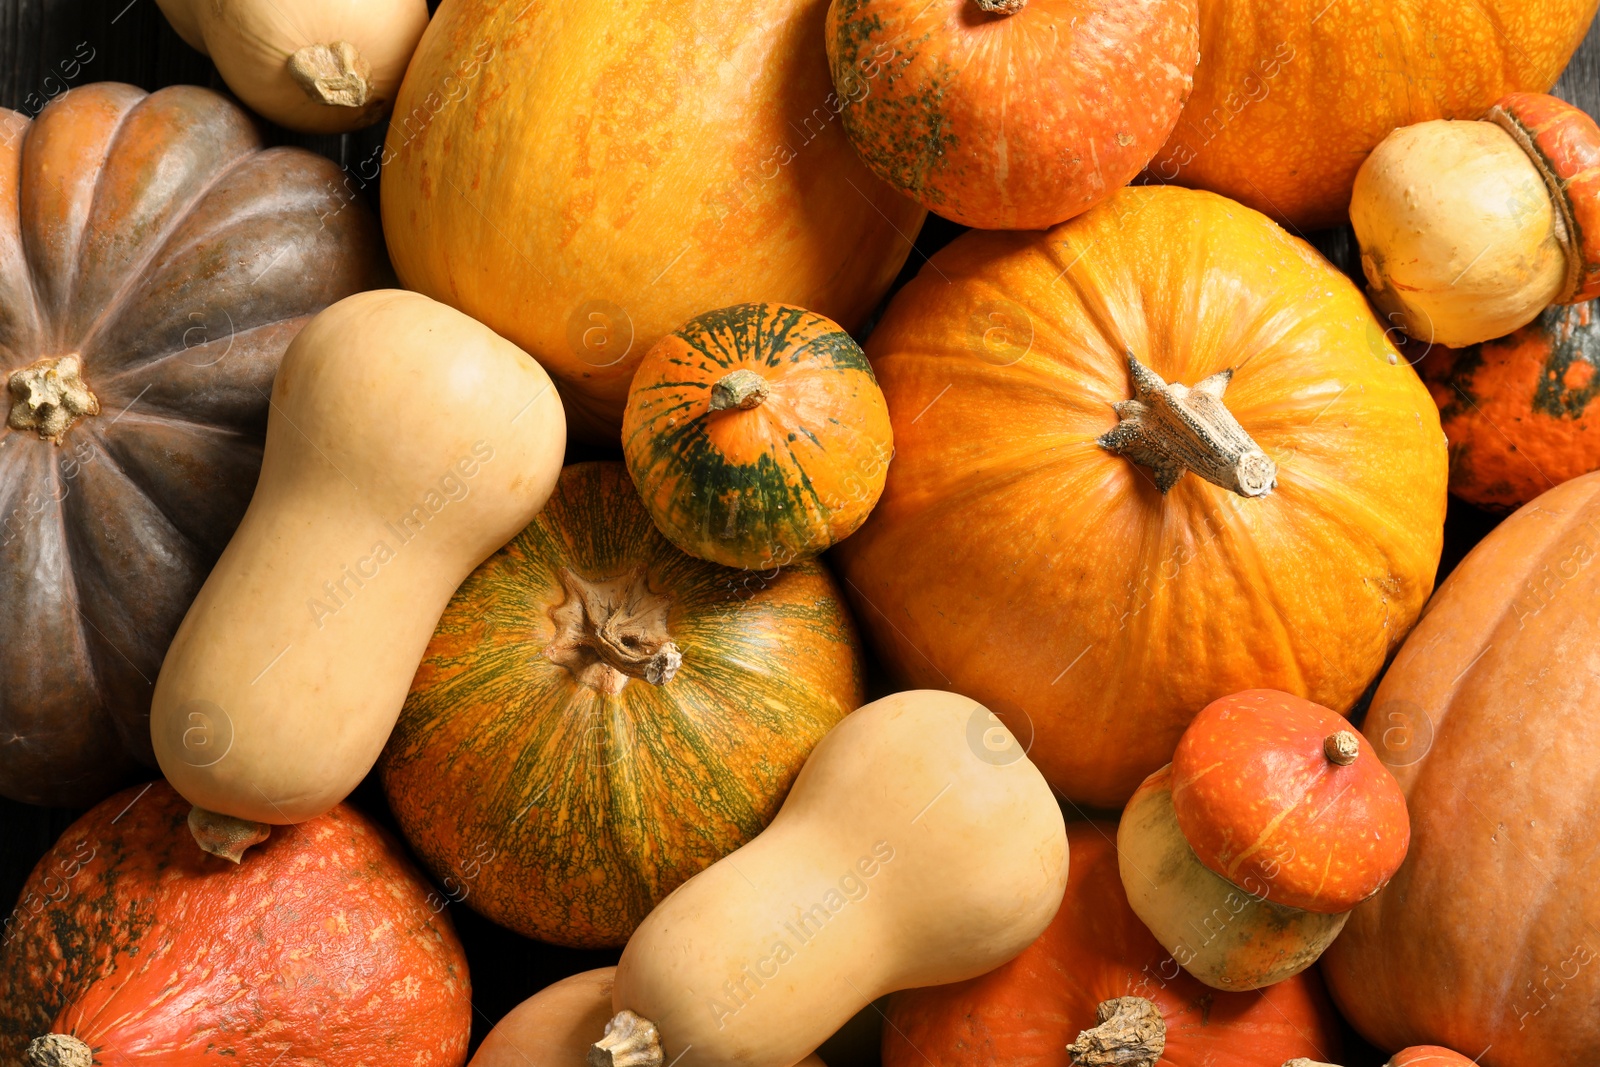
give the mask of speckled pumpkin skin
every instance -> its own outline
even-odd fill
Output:
[[[1403,861],[1409,839],[1409,822],[1400,789],[1373,749],[1339,714],[1296,696],[1270,690],[1250,690],[1213,701],[1196,716],[1178,744],[1172,760],[1172,803],[1179,827],[1199,860],[1216,874],[1277,904],[1328,914],[1343,913],[1382,888]],[[1327,736],[1347,731],[1360,748],[1354,763],[1344,767],[1330,761],[1323,750]]]
[[[62,93],[34,119],[0,108],[0,605],[0,793],[23,802],[87,808],[155,765],[148,725],[153,683],[181,619],[245,512],[260,468],[271,384],[285,349],[312,315],[347,295],[381,285],[388,274],[379,227],[363,204],[346,201],[337,164],[299,148],[266,148],[252,118],[228,98],[204,88],[176,85],[153,93],[109,81]],[[8,425],[10,375],[42,359],[77,354],[101,409],[68,427],[59,444]]]
[[[1597,0],[1373,0],[1200,0],[1200,60],[1191,97],[1165,145],[1152,158],[1147,173],[1153,178],[1217,191],[1307,231],[1343,222],[1355,176],[1366,155],[1394,128],[1439,118],[1479,119],[1499,98],[1513,91],[1544,91],[1554,84],[1596,13]]]
[[[1600,301],[1547,308],[1534,322],[1505,337],[1460,349],[1435,346],[1417,364],[1435,400],[1450,446],[1450,492],[1475,505],[1494,511],[1510,511],[1557,484],[1600,467],[1600,376]]]
[[[880,497],[894,449],[887,406],[863,351],[835,322],[803,309],[777,304],[745,304],[702,314],[657,344],[643,359],[631,387],[623,428],[624,455],[634,481],[659,530],[683,552],[728,566],[763,569],[809,559],[858,529]],[[709,409],[714,385],[740,368],[761,376],[769,397],[752,409]]]
[[[988,14],[966,0],[832,0],[826,27],[827,51],[845,126],[858,153],[874,173],[938,214],[968,226],[993,229],[1043,229],[1088,209],[1134,178],[1171,131],[1193,84],[1198,49],[1197,0],[1031,0],[1016,14]]]
[[[657,533],[620,462],[569,465],[541,516],[468,578],[445,611],[379,766],[386,794],[407,838],[452,896],[499,923],[538,939],[585,947],[621,945],[653,906],[682,882],[757,835],[775,815],[806,756],[826,732],[864,699],[859,640],[840,593],[822,564],[812,561],[767,572],[738,572],[686,556]],[[642,572],[650,590],[670,599],[666,628],[684,656],[675,677],[661,687],[633,678],[615,695],[590,687],[545,655],[557,632],[550,612],[564,601],[563,567],[594,580]]]
[[[352,808],[342,805],[304,824],[275,827],[269,840],[250,849],[239,866],[199,851],[185,823],[191,806],[162,781],[112,796],[71,826],[35,868],[6,927],[0,957],[0,1063],[21,1065],[30,1039],[52,1032],[74,1035],[94,1048],[96,1067],[214,1067],[218,1064],[291,1067],[455,1067],[465,1062],[472,1015],[466,959],[446,914],[395,842]]]

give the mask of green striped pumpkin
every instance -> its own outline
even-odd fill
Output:
[[[749,303],[704,313],[653,346],[642,360],[631,385],[623,426],[624,454],[636,486],[661,532],[686,553],[730,566],[763,569],[813,557],[860,527],[882,492],[894,445],[887,407],[863,351],[838,325],[820,315],[789,305]]]
[[[756,835],[776,812],[808,752],[831,727],[864,699],[859,640],[833,579],[816,561],[759,574],[716,566],[680,553],[655,530],[620,462],[569,465],[542,515],[463,583],[441,619],[380,764],[383,785],[403,832],[452,898],[527,936],[580,948],[620,945],[654,905],[677,885]]]

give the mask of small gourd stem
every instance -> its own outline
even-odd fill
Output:
[[[709,406],[711,411],[716,411],[732,409],[747,410],[754,408],[766,400],[769,394],[768,384],[762,376],[748,369],[740,368],[729,373],[712,385]]]
[[[1552,302],[1558,304],[1568,303],[1582,286],[1584,265],[1577,222],[1573,206],[1561,176],[1556,173],[1535,142],[1533,131],[1526,128],[1513,114],[1497,105],[1490,109],[1486,119],[1502,128],[1525,153],[1543,180],[1553,209],[1555,237],[1565,256],[1567,270],[1562,290]]]
[[[37,432],[38,436],[59,445],[68,429],[81,417],[100,413],[99,401],[83,380],[81,358],[74,353],[57,358],[45,358],[13,372],[7,379],[11,402],[7,423],[13,430]]]
[[[1276,465],[1250,437],[1224,405],[1222,398],[1234,371],[1220,371],[1192,387],[1166,382],[1129,352],[1127,361],[1136,396],[1113,405],[1121,423],[1098,439],[1099,446],[1150,469],[1163,496],[1189,470],[1215,485],[1248,498],[1267,495],[1276,485]]]
[[[93,1060],[93,1049],[81,1039],[68,1034],[52,1033],[32,1039],[27,1047],[26,1054],[29,1067],[91,1067]]]
[[[290,75],[312,101],[329,106],[360,108],[368,102],[371,89],[371,69],[365,57],[350,42],[336,41],[329,44],[314,44],[303,47],[292,54],[287,61]]]
[[[1315,1061],[1308,1058],[1296,1058],[1285,1062],[1281,1067],[1338,1067],[1338,1065],[1331,1064],[1320,1061]]]
[[[583,683],[606,693],[619,693],[631,677],[656,685],[668,684],[682,664],[682,654],[666,630],[670,601],[650,589],[642,566],[619,578],[593,581],[564,568],[560,574],[566,597],[549,612],[557,634],[545,650],[546,657],[565,667]]]
[[[268,839],[271,829],[268,824],[239,818],[193,806],[188,817],[188,827],[197,844],[203,851],[238,864],[248,848]]]
[[[587,1056],[588,1067],[661,1067],[664,1058],[656,1025],[628,1010],[622,1010],[606,1023],[603,1037],[590,1046]]]
[[[1349,766],[1356,762],[1360,751],[1358,739],[1352,731],[1340,730],[1325,737],[1324,752],[1327,759],[1338,766]]]
[[[1107,1000],[1097,1006],[1098,1026],[1082,1031],[1067,1050],[1075,1067],[1154,1067],[1161,1059],[1165,1051],[1166,1025],[1158,1006],[1146,998],[1127,996]]]
[[[977,6],[986,13],[992,14],[1013,15],[1021,11],[1026,7],[1027,0],[974,0]]]

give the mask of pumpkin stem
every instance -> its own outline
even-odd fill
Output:
[[[713,411],[732,409],[748,410],[757,406],[767,399],[769,392],[768,384],[762,376],[748,369],[741,368],[731,372],[712,385],[709,408]]]
[[[252,846],[268,839],[271,829],[268,824],[242,819],[193,806],[188,816],[188,827],[196,842],[203,851],[237,864],[241,862],[244,852]]]
[[[1308,1058],[1296,1058],[1285,1062],[1281,1067],[1337,1067],[1337,1065],[1326,1063],[1322,1061],[1315,1061]]]
[[[653,1023],[628,1010],[623,1010],[606,1023],[603,1037],[591,1046],[587,1055],[588,1067],[661,1067],[663,1057],[657,1029]]]
[[[1359,755],[1359,743],[1354,733],[1348,730],[1341,730],[1325,738],[1324,753],[1329,761],[1340,766],[1348,766],[1354,763]]]
[[[589,580],[564,567],[560,576],[567,596],[548,612],[556,628],[556,638],[545,648],[545,656],[568,669],[584,684],[613,695],[621,692],[629,678],[640,678],[656,686],[668,684],[682,663],[682,653],[666,632],[670,599],[651,591],[643,565],[618,579]]]
[[[289,56],[288,69],[292,78],[315,103],[343,107],[362,107],[369,101],[371,69],[363,55],[349,42],[337,41],[330,44],[316,44],[303,47]]]
[[[1018,13],[1025,8],[1027,0],[974,0],[977,6],[986,13],[990,14],[1011,15]]]
[[[1098,439],[1099,446],[1150,469],[1163,496],[1189,470],[1220,487],[1248,498],[1267,495],[1276,485],[1276,465],[1249,436],[1221,401],[1233,373],[1229,368],[1190,387],[1164,381],[1129,352],[1128,363],[1136,397],[1113,405],[1122,422]]]
[[[53,1033],[32,1039],[28,1046],[26,1053],[30,1067],[92,1067],[93,1053],[89,1045],[78,1038],[67,1034]]]
[[[1101,1002],[1097,1008],[1098,1026],[1082,1031],[1067,1050],[1075,1067],[1153,1067],[1162,1057],[1165,1048],[1166,1024],[1157,1006],[1147,998],[1127,996]]]
[[[12,429],[20,431],[35,430],[39,437],[59,445],[66,432],[81,416],[99,414],[99,401],[81,378],[82,364],[79,355],[73,354],[57,358],[45,358],[12,373],[7,382],[12,401],[7,423]]]

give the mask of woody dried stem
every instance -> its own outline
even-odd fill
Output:
[[[371,69],[367,61],[355,46],[344,40],[328,44],[308,45],[294,52],[288,59],[288,69],[292,78],[313,101],[329,106],[358,108],[366,104],[370,96]]]
[[[1159,1009],[1151,1000],[1127,995],[1102,1002],[1097,1006],[1098,1026],[1083,1031],[1067,1049],[1075,1067],[1155,1067],[1165,1051],[1166,1025]]]
[[[588,1067],[661,1067],[663,1060],[658,1031],[653,1023],[628,1010],[623,1010],[607,1022],[603,1036],[590,1047],[587,1057]]]
[[[187,822],[192,836],[203,851],[236,864],[240,863],[247,849],[268,839],[272,828],[267,824],[231,816],[194,806],[190,811]]]
[[[650,589],[644,567],[640,567],[619,578],[592,580],[564,568],[560,575],[566,596],[549,613],[557,633],[545,650],[546,657],[566,668],[583,684],[612,695],[620,693],[632,677],[657,685],[668,684],[682,663],[682,654],[667,632],[670,600]]]

